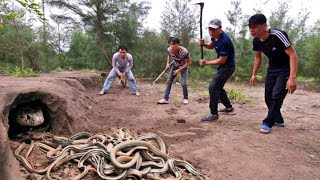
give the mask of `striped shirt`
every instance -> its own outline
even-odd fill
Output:
[[[179,51],[177,55],[176,56],[171,47],[170,47],[167,49],[168,53],[169,57],[170,55],[171,60],[173,60],[174,61],[174,65],[177,66],[181,66],[185,64],[185,60],[190,59],[190,55],[187,49],[181,46],[179,46]]]
[[[287,33],[281,30],[274,29],[270,29],[269,31],[270,35],[269,36],[265,41],[261,41],[260,38],[254,38],[253,41],[253,50],[256,51],[260,51],[262,52],[267,56],[269,60],[269,64],[268,71],[270,72],[274,72],[286,70],[290,70],[290,57],[286,54],[285,50],[292,45],[288,37]]]

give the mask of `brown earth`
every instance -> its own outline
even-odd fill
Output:
[[[0,163],[5,165],[0,168],[0,179],[26,179],[25,172],[20,171],[19,163],[14,157],[11,149],[13,142],[8,139],[9,119],[10,110],[19,104],[30,101],[40,100],[48,107],[52,128],[50,132],[56,135],[67,136],[84,131],[92,133],[107,133],[117,128],[124,127],[135,133],[148,132],[156,133],[164,140],[168,147],[170,156],[183,159],[189,162],[206,175],[208,180],[221,179],[275,179],[320,180],[320,93],[298,89],[295,93],[286,97],[282,110],[286,125],[285,128],[274,127],[272,133],[267,135],[259,134],[259,126],[267,111],[263,96],[263,89],[261,85],[253,87],[228,83],[227,88],[236,89],[252,101],[245,104],[233,101],[237,115],[220,115],[220,119],[213,123],[201,123],[200,118],[209,112],[207,87],[191,87],[189,91],[190,96],[188,105],[183,105],[181,87],[178,83],[173,86],[169,105],[159,105],[155,102],[161,98],[166,84],[162,83],[151,85],[147,82],[138,79],[138,85],[141,95],[140,97],[132,95],[128,87],[123,88],[115,83],[108,94],[101,96],[96,95],[102,87],[97,73],[70,72],[62,73],[44,74],[39,77],[31,78],[17,78],[5,76],[0,76],[0,101],[1,119],[0,128],[1,158]]]

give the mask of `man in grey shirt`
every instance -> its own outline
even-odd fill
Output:
[[[105,81],[102,89],[99,93],[99,95],[102,95],[108,92],[111,86],[114,79],[118,76],[122,79],[125,75],[128,80],[129,84],[132,94],[137,95],[135,96],[140,96],[133,74],[131,70],[133,66],[133,59],[132,55],[127,52],[129,50],[124,46],[122,45],[118,47],[118,52],[113,55],[112,61],[112,65],[113,67]]]

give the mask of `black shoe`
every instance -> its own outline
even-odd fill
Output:
[[[218,115],[212,114],[209,115],[205,117],[201,118],[201,122],[213,122],[219,119]]]
[[[225,108],[218,111],[218,112],[232,115],[235,114],[236,114],[236,113],[233,107],[229,108]]]

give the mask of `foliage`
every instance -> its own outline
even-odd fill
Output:
[[[10,73],[10,75],[17,77],[35,77],[40,76],[30,68],[28,68],[22,69],[16,66]]]
[[[142,34],[141,38],[138,38],[137,41],[136,46],[133,47],[131,51],[129,48],[129,52],[133,55],[134,61],[134,65],[133,70],[137,73],[134,73],[141,77],[150,78],[156,77],[165,69],[166,63],[168,43],[167,42],[167,37],[165,33],[158,34],[149,30],[145,30]]]
[[[41,21],[42,20],[44,19],[43,13],[39,10],[40,4],[34,0],[18,0],[12,1],[4,0],[0,0],[0,12],[4,12],[3,13],[0,14],[0,28],[4,26],[3,25],[2,18],[6,20],[12,20],[23,17],[25,15],[25,11],[28,11],[29,13],[33,13],[37,15]],[[18,4],[23,8],[21,8],[15,5]],[[1,18],[1,14],[4,16],[2,17]]]
[[[215,72],[215,70],[214,68],[209,66],[204,66],[206,67],[194,67],[190,68],[189,74],[190,78],[190,83],[193,84],[197,84],[198,82],[205,81],[210,82]]]
[[[7,73],[18,67],[23,66],[37,72],[44,72],[69,70],[94,69],[108,71],[111,67],[110,63],[112,55],[116,52],[118,45],[125,44],[134,58],[134,65],[133,69],[135,77],[154,79],[165,69],[168,45],[167,40],[170,35],[177,35],[181,40],[181,45],[187,48],[191,56],[192,63],[189,75],[191,85],[203,81],[209,83],[215,72],[215,66],[200,67],[198,63],[200,56],[200,48],[197,42],[197,32],[200,7],[192,4],[190,0],[181,0],[167,1],[165,9],[162,13],[160,32],[148,29],[143,29],[143,21],[150,9],[150,2],[142,0],[138,1],[130,0],[108,1],[99,0],[93,1],[82,0],[72,1],[49,0],[45,2],[53,7],[64,10],[63,14],[56,14],[49,17],[54,21],[46,21],[44,25],[46,29],[34,27],[26,23],[25,19],[20,19],[28,12],[35,14],[39,6],[33,0],[13,1],[0,0],[0,13],[6,15],[3,22],[3,26],[0,30],[0,73]],[[318,49],[320,45],[320,20],[309,28],[306,24],[310,13],[307,9],[301,9],[294,18],[288,16],[290,9],[289,2],[280,1],[275,9],[271,9],[271,14],[267,19],[271,28],[278,28],[286,31],[299,57],[298,73],[300,80],[302,75],[305,79],[314,79],[320,82],[319,61],[320,55]],[[230,9],[226,10],[226,16],[229,22],[222,22],[223,29],[231,38],[234,44],[236,53],[236,70],[232,79],[239,81],[248,81],[251,74],[254,58],[254,51],[252,51],[252,42],[246,24],[250,15],[243,13],[241,0],[232,0]],[[268,59],[264,56],[263,63],[258,72],[259,81],[263,81],[268,65]],[[204,49],[204,57],[209,60],[217,57],[215,50]],[[258,2],[254,12],[264,13],[261,7],[268,6],[268,0]],[[11,1],[19,7],[11,6]],[[43,40],[45,32],[46,41]],[[230,24],[229,28],[225,24]]]
[[[196,9],[200,9],[199,7],[192,4],[191,5],[191,0],[175,0],[173,1],[166,1],[166,5],[165,9],[162,14],[161,18],[161,30],[166,33],[170,36],[176,36],[180,38],[181,40],[181,44],[186,47],[188,47],[191,40],[196,37],[196,32],[198,28],[198,24],[199,20],[198,21],[199,14],[197,10],[196,12]]]
[[[86,34],[78,30],[73,32],[71,39],[70,49],[67,54],[66,53],[68,59],[66,60],[64,64],[60,64],[62,69],[71,67],[75,69],[79,69],[88,68],[92,69],[94,68],[103,67],[103,62],[104,62],[100,55],[99,48],[96,43],[94,38],[90,34]]]
[[[249,27],[245,26],[247,23],[248,15],[244,15],[242,12],[241,5],[241,1],[231,1],[232,9],[227,12],[229,13],[226,13],[227,19],[228,17],[229,23],[234,27],[228,28],[226,28],[225,32],[229,35],[233,42],[235,50],[236,69],[234,74],[232,78],[236,80],[247,80],[250,75],[254,60],[254,53],[252,50],[252,40],[247,38],[248,28]],[[263,64],[259,72],[264,72],[265,67]]]
[[[244,93],[239,90],[239,88],[235,87],[228,87],[227,89],[228,97],[232,100],[234,100],[240,103],[245,104],[252,104],[253,102],[253,100],[252,99],[245,96]]]
[[[61,72],[66,71],[66,70],[60,67],[57,68],[52,71],[57,72]]]
[[[100,50],[101,55],[111,64],[110,56],[112,56],[112,51],[106,51],[105,48],[111,49],[116,46],[117,42],[121,44],[124,38],[128,44],[131,45],[129,42],[134,43],[135,35],[138,30],[138,27],[142,25],[142,20],[145,16],[150,8],[147,1],[135,2],[129,0],[109,1],[100,0],[94,1],[79,0],[78,2],[72,1],[48,0],[47,3],[52,6],[62,8],[68,11],[72,12],[68,18],[75,19],[71,16],[78,15],[76,16],[80,17],[82,23],[87,26],[87,30],[90,32],[96,32],[96,42]]]

